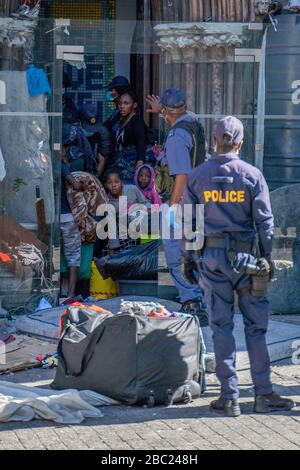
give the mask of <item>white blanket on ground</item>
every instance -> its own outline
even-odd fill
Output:
[[[117,405],[119,402],[92,391],[65,390],[61,391],[25,386],[9,382],[0,381],[0,422],[19,421],[29,421],[35,419],[39,419],[50,420],[62,424],[79,424],[87,418],[99,418],[103,417],[102,412],[95,407],[109,405]]]

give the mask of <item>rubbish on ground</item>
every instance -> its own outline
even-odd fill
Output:
[[[56,351],[55,353],[51,355],[40,355],[36,357],[37,361],[39,361],[43,369],[47,369],[57,367],[58,363],[58,354]]]
[[[8,344],[14,341],[15,341],[16,338],[12,335],[11,334],[1,335],[0,333],[0,342],[5,343],[3,344]]]
[[[45,354],[52,355],[56,352],[57,346],[56,344],[29,337],[24,335],[16,335],[14,341],[6,344],[5,351],[0,351],[0,375],[35,367],[40,367],[40,362],[36,358],[42,350]]]

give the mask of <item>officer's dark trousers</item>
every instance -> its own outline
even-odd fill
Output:
[[[234,324],[234,290],[244,288],[250,285],[250,275],[235,273],[229,261],[225,249],[217,248],[206,248],[201,265],[201,272],[206,301],[208,305],[210,327],[212,328],[216,362],[216,374],[221,384],[221,395],[225,398],[238,398],[238,383],[236,371],[236,347],[233,334]],[[266,334],[269,316],[268,303],[266,297],[256,297],[249,294],[239,297],[239,307],[244,321],[246,342],[250,361],[251,373],[256,395],[272,393],[272,386],[270,380],[270,362],[266,342]]]

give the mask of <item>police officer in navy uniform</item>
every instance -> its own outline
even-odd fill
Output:
[[[269,278],[274,223],[267,184],[261,172],[256,168],[240,159],[238,155],[242,147],[244,132],[242,123],[236,117],[228,116],[215,122],[214,135],[215,154],[208,161],[201,165],[189,175],[183,199],[183,203],[204,204],[204,240],[203,257],[201,261],[201,274],[209,316],[209,322],[212,329],[216,362],[216,373],[221,385],[221,396],[211,403],[211,409],[216,412],[235,417],[240,415],[238,383],[236,368],[236,348],[233,334],[234,324],[234,290],[239,295],[239,308],[243,316],[247,348],[249,354],[252,378],[254,385],[255,396],[254,411],[260,413],[275,411],[290,410],[294,405],[293,401],[282,397],[273,392],[270,376],[270,361],[266,341],[269,313],[268,303],[265,294],[261,289],[261,282]],[[259,247],[260,258],[255,255]]]
[[[159,109],[170,127],[162,153],[160,156],[160,165],[168,165],[168,172],[170,176],[174,178],[174,186],[168,202],[170,207],[174,207],[181,202],[188,175],[192,171],[191,151],[193,147],[193,137],[189,131],[184,128],[180,128],[180,124],[185,123],[193,123],[196,118],[187,112],[186,101],[185,97],[181,91],[176,89],[167,89],[164,93],[159,104]],[[163,246],[169,271],[176,287],[177,287],[182,305],[181,311],[196,315],[199,319],[201,326],[208,326],[208,319],[206,306],[203,300],[203,292],[199,284],[190,282],[184,274],[182,268],[183,253],[182,248],[182,241],[174,237],[174,226],[171,226],[171,237],[168,239],[162,239]]]

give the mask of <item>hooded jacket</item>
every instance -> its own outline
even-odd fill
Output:
[[[149,165],[148,164],[144,164],[137,169],[135,173],[134,180],[135,184],[137,187],[152,204],[156,204],[161,205],[162,203],[161,199],[156,189],[155,184],[155,172],[153,168]],[[151,174],[151,178],[150,183],[148,187],[143,189],[140,186],[138,182],[138,178],[140,171],[145,168],[149,169],[149,170]]]

